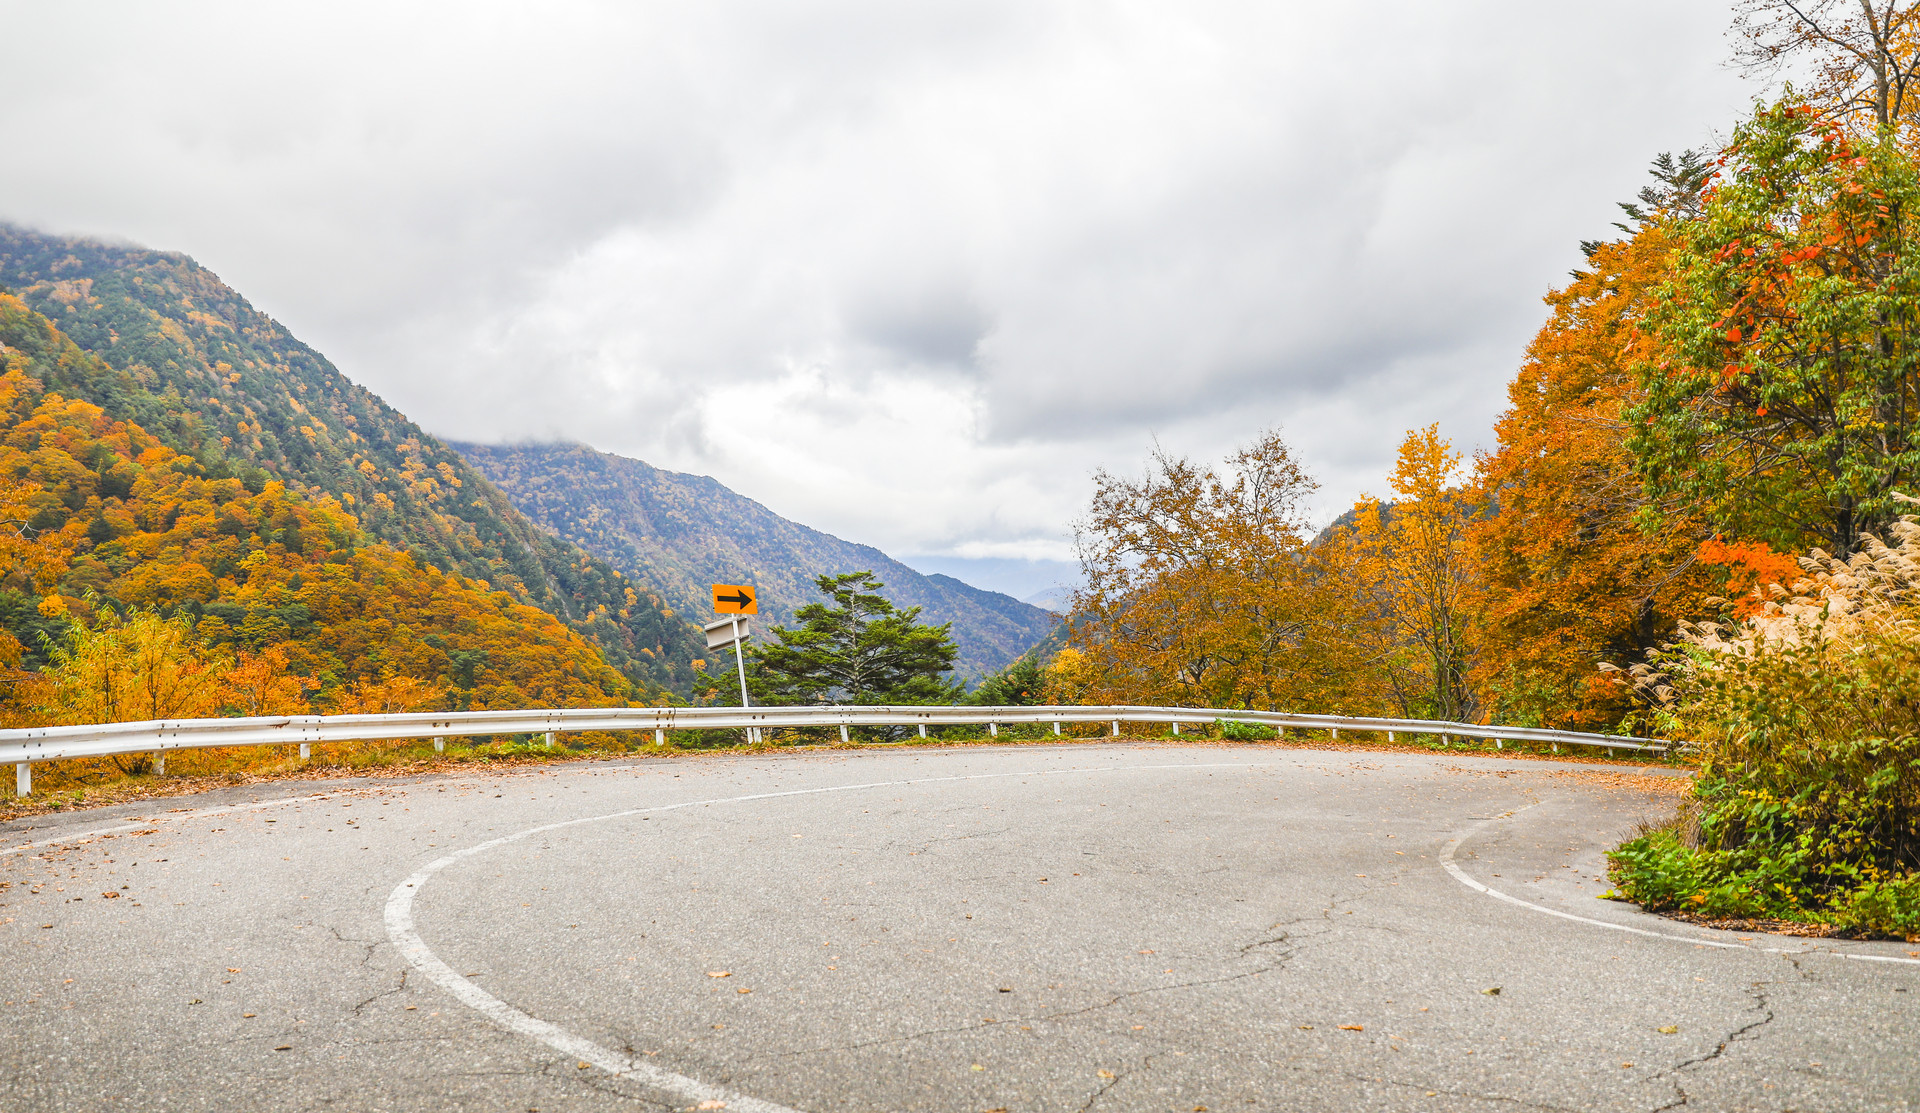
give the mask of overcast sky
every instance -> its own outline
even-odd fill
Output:
[[[1679,0],[1078,3],[1049,0],[631,3],[0,3],[9,44],[0,67],[0,219],[187,252],[435,434],[480,441],[567,438],[678,470],[709,474],[793,519],[1021,595],[1058,573],[1071,533],[1096,467],[1135,470],[1153,442],[1210,459],[1277,423],[1323,485],[1323,519],[1382,482],[1403,432],[1434,420],[1463,448],[1485,446],[1524,344],[1545,316],[1539,297],[1580,261],[1577,240],[1604,236],[1653,155],[1723,134],[1759,89],[1726,69],[1728,4]]]

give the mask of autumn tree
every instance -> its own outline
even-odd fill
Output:
[[[303,714],[310,711],[305,694],[316,682],[290,672],[286,646],[275,645],[258,652],[241,650],[234,662],[221,673],[220,679],[225,692],[227,705],[244,717]]]
[[[1476,459],[1473,498],[1489,510],[1469,528],[1478,573],[1467,597],[1477,651],[1469,682],[1495,721],[1585,729],[1608,726],[1631,709],[1628,694],[1597,672],[1598,663],[1632,664],[1670,636],[1680,619],[1700,616],[1706,595],[1745,590],[1745,582],[1729,585],[1724,561],[1706,561],[1699,547],[1714,530],[1677,498],[1651,503],[1626,445],[1631,432],[1625,411],[1641,399],[1634,368],[1655,358],[1656,340],[1645,324],[1667,280],[1679,224],[1698,215],[1700,194],[1714,168],[1711,158],[1687,152],[1655,158],[1651,183],[1621,208],[1623,240],[1582,243],[1587,265],[1545,300],[1551,310],[1508,389],[1509,407],[1495,423],[1496,448]],[[1648,510],[1660,511],[1657,528],[1644,528]]]
[[[1806,63],[1813,70],[1813,80],[1801,93],[1837,118],[1859,117],[1872,130],[1911,121],[1917,107],[1913,96],[1920,73],[1920,5],[1909,0],[1741,0],[1735,18],[1736,62],[1751,72],[1771,78],[1793,63]]]
[[[1229,456],[1224,472],[1157,449],[1139,479],[1097,472],[1091,510],[1076,526],[1076,540],[1085,586],[1073,598],[1071,673],[1087,699],[1273,710],[1306,705],[1334,709],[1368,705],[1358,663],[1354,660],[1330,570],[1309,544],[1305,500],[1317,487],[1275,429]]]
[[[1649,321],[1661,347],[1638,367],[1642,397],[1628,413],[1635,435],[1629,443],[1652,496],[1684,499],[1718,528],[1790,550],[1816,544],[1841,553],[1894,519],[1893,491],[1911,486],[1920,470],[1920,375],[1915,330],[1920,320],[1920,174],[1888,129],[1865,139],[1849,134],[1791,98],[1762,110],[1737,129],[1725,156],[1727,176],[1706,194],[1701,216],[1678,227],[1672,274]]]
[[[1432,425],[1406,434],[1389,481],[1391,503],[1367,496],[1356,505],[1353,524],[1337,533],[1335,543],[1348,551],[1362,600],[1360,608],[1377,616],[1371,658],[1390,688],[1401,715],[1461,722],[1475,710],[1467,676],[1471,666],[1465,598],[1474,568],[1466,533],[1476,510],[1460,487],[1462,455]]]
[[[404,675],[361,678],[335,692],[331,700],[331,710],[337,714],[393,714],[442,709],[448,693],[443,683]]]

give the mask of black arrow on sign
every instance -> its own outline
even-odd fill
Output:
[[[742,607],[749,605],[753,602],[753,597],[743,589],[736,589],[736,593],[731,595],[715,595],[715,602],[732,603]]]

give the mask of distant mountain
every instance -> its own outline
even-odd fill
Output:
[[[595,646],[615,668],[640,687],[688,689],[693,659],[704,651],[697,630],[607,563],[535,526],[463,458],[337,369],[187,255],[43,234],[0,223],[0,283],[116,373],[73,380],[82,397],[140,425],[215,475],[257,470],[300,496],[336,498],[371,538],[412,554],[419,563],[486,583],[560,619]]]
[[[760,587],[760,624],[792,624],[795,608],[821,598],[812,581],[819,575],[869,570],[886,584],[885,594],[899,606],[922,606],[925,620],[952,623],[960,674],[971,679],[999,670],[1048,636],[1058,621],[1046,611],[1003,594],[979,589],[946,575],[924,575],[872,547],[852,543],[786,519],[710,478],[662,470],[638,461],[571,444],[482,445],[453,442],[454,446],[533,520],[613,564],[661,595],[678,612],[692,616],[710,612],[710,585],[715,582],[752,583]]]
[[[1029,595],[1021,601],[1028,604],[1054,613],[1063,614],[1068,610],[1074,589],[1061,585],[1055,585]]]

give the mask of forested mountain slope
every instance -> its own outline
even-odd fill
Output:
[[[761,587],[761,623],[790,624],[795,608],[820,598],[812,580],[819,575],[870,570],[886,584],[885,594],[899,606],[922,606],[924,620],[952,623],[960,674],[970,679],[1000,669],[1052,633],[1057,620],[1046,611],[999,593],[982,590],[943,575],[924,575],[868,546],[855,544],[786,519],[710,478],[662,470],[638,461],[571,444],[479,445],[456,442],[452,445],[509,495],[518,507],[547,528],[601,556],[655,590],[683,614],[704,614],[710,606],[709,585],[714,582],[754,583]]]
[[[0,287],[12,291],[110,369],[63,386],[116,418],[136,422],[173,450],[216,472],[258,470],[299,496],[335,498],[370,537],[410,553],[422,565],[481,581],[556,616],[599,648],[608,661],[635,683],[684,689],[691,680],[691,660],[702,654],[697,630],[604,561],[536,527],[459,455],[342,373],[186,255],[42,234],[0,223]]]
[[[649,696],[608,664],[595,647],[551,615],[479,583],[418,563],[411,554],[370,538],[334,498],[295,491],[263,470],[181,454],[139,424],[86,398],[130,399],[135,410],[151,401],[128,376],[79,348],[16,297],[0,292],[0,651],[4,712],[12,722],[169,718],[218,713],[287,714],[309,709],[361,711],[602,704]],[[120,616],[163,615],[166,621],[141,627],[139,649],[99,655],[68,640],[77,618],[85,630],[127,632]],[[70,658],[63,680],[50,680],[40,669],[63,652]]]

